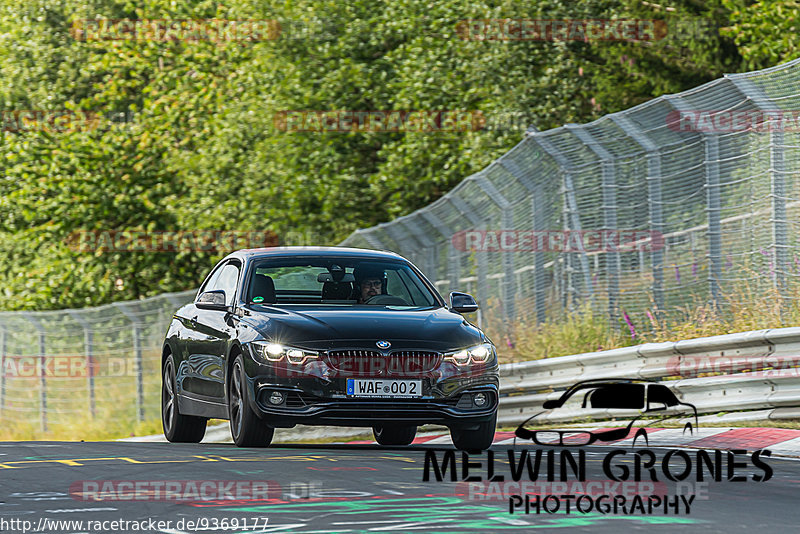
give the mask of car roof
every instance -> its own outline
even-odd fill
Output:
[[[326,246],[284,246],[280,247],[271,247],[239,250],[230,254],[227,258],[238,258],[244,260],[262,258],[286,256],[286,257],[307,256],[317,257],[324,256],[346,256],[358,258],[385,259],[389,259],[396,260],[405,258],[393,252],[348,247]]]

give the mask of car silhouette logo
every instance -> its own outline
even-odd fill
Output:
[[[385,340],[381,340],[376,342],[376,346],[381,349],[387,349],[391,347],[391,343]]]

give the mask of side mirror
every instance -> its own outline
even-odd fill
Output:
[[[457,292],[450,292],[450,308],[459,313],[471,313],[478,310],[478,305],[473,297],[469,294]]]
[[[197,308],[207,310],[224,311],[228,311],[228,306],[226,306],[226,298],[224,290],[213,290],[202,293],[195,304]]]

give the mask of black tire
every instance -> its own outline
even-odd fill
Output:
[[[205,435],[207,422],[206,418],[196,416],[180,415],[176,393],[175,366],[171,353],[165,360],[162,370],[162,400],[161,404],[162,420],[162,426],[166,439],[170,442],[199,443]]]
[[[238,355],[234,361],[228,391],[229,410],[231,435],[235,444],[239,447],[266,447],[270,445],[274,434],[274,428],[268,427],[264,422],[260,420],[250,407],[242,356]]]
[[[450,432],[452,440],[456,448],[460,450],[471,451],[480,451],[488,449],[492,444],[496,428],[497,414],[496,411],[490,420],[480,424],[478,429],[472,430],[467,430],[456,427],[451,427]]]
[[[373,432],[374,438],[378,444],[386,446],[405,446],[412,443],[416,434],[417,426],[394,426],[390,427],[382,426],[373,426]]]

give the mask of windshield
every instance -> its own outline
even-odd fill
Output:
[[[426,307],[438,305],[436,298],[417,273],[405,262],[398,262],[336,257],[312,258],[311,257],[269,259],[258,263],[251,271],[246,300],[248,304],[274,305],[289,304],[325,304],[347,306],[381,306],[389,308]]]

